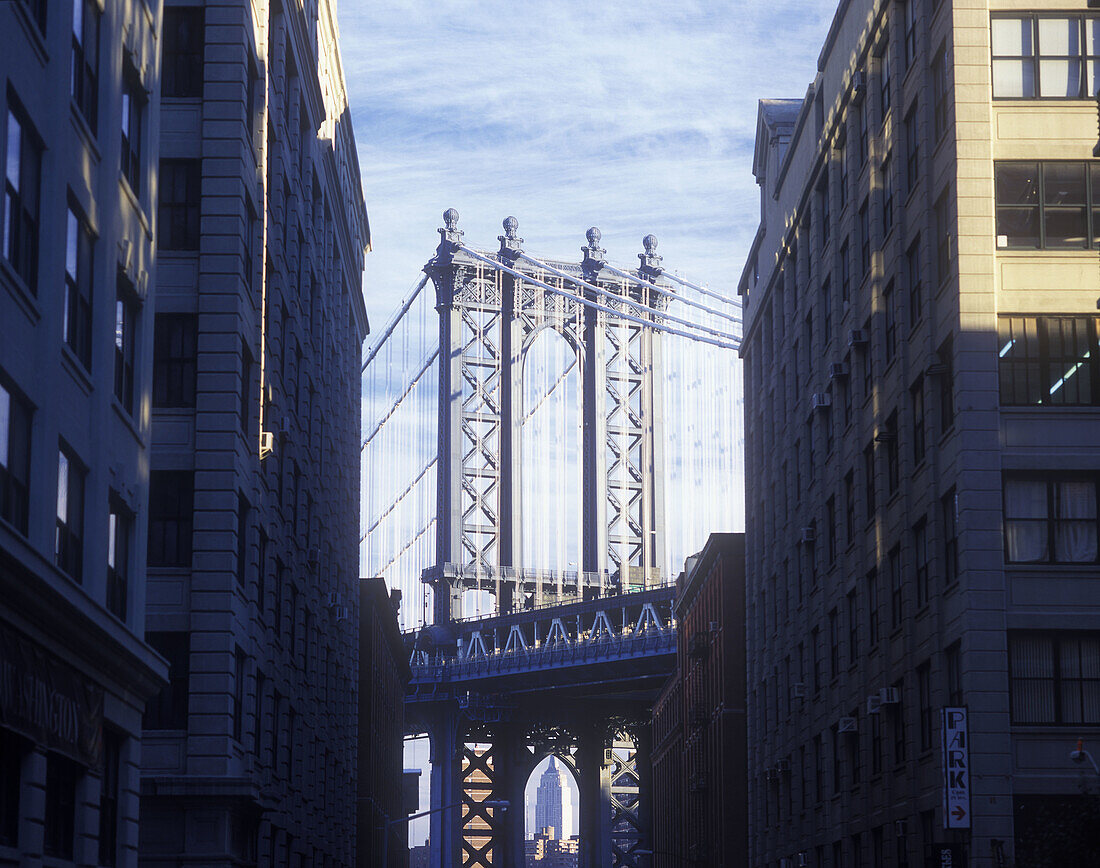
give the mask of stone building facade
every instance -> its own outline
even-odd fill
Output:
[[[344,866],[354,862],[358,615],[360,351],[368,326],[360,285],[369,232],[340,60],[334,5],[326,0],[292,4],[232,2],[168,4],[164,15],[156,331],[152,408],[154,433],[150,492],[148,638],[170,662],[170,684],[146,714],[142,785],[142,864],[175,866],[184,857],[209,865]]]
[[[0,4],[0,153],[5,172],[0,228],[0,741],[0,864],[134,866],[137,861],[141,717],[144,704],[164,684],[165,664],[145,643],[145,549],[151,389],[153,243],[160,3],[132,0],[106,4],[38,1]]]
[[[751,865],[938,865],[945,849],[972,866],[1089,864],[1097,780],[1089,767],[1069,760],[1077,739],[1100,739],[1100,651],[1097,528],[1100,446],[1096,308],[1100,291],[1100,164],[1096,160],[1096,39],[1100,24],[1092,4],[969,0],[850,1],[840,3],[805,99],[761,101],[753,171],[761,188],[761,224],[740,284],[746,298],[748,575]],[[966,708],[970,739],[946,804],[941,713],[946,708]]]

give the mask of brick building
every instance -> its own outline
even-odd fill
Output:
[[[1096,860],[1092,770],[1069,760],[1077,738],[1100,739],[1100,595],[1096,593],[1100,447],[1096,297],[1100,294],[1100,163],[1090,158],[1097,143],[1095,42],[1100,12],[1083,0],[1061,5],[1013,0],[850,0],[840,3],[805,99],[761,101],[753,171],[761,188],[761,224],[740,284],[746,299],[747,534],[749,602],[751,862],[758,866],[923,865],[949,850],[972,866],[1087,864]],[[969,714],[968,774],[945,793],[941,712],[964,706]]]
[[[149,641],[171,662],[170,685],[146,715],[142,787],[142,863],[153,867],[198,858],[204,865],[347,866],[354,862],[358,616],[360,351],[368,327],[360,285],[369,232],[339,54],[334,5],[330,1],[230,3],[167,4],[164,27],[158,228],[158,261],[147,621]]]
[[[712,533],[702,551],[688,559],[678,582],[675,610],[678,637],[677,668],[655,703],[653,717],[654,866],[739,865],[747,850],[746,736],[745,705],[745,632],[744,534]]]
[[[138,784],[143,706],[165,681],[165,663],[144,643],[146,582],[145,557],[151,390],[153,242],[157,141],[159,2],[124,0],[107,4],[39,1],[0,3],[0,159],[6,168],[0,226],[0,736],[0,864],[134,866],[137,861]]]
[[[408,827],[405,822],[389,826],[386,865],[382,865],[382,836],[387,822],[416,812],[416,805],[409,796],[418,796],[418,770],[411,781],[405,777],[403,765],[404,731],[404,697],[411,673],[408,656],[398,624],[400,591],[388,591],[383,578],[360,579],[360,603],[358,728],[359,750],[358,781],[358,867],[405,868],[409,865]]]

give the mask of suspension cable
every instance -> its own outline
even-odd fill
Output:
[[[391,320],[361,366],[361,372],[365,370],[391,335],[401,320],[410,308],[430,278],[425,274],[420,280],[412,294]]]
[[[738,325],[742,325],[741,315],[735,315],[713,308],[695,300],[668,290],[630,274],[609,264],[605,263],[603,268],[640,286],[654,290],[661,295],[669,298],[674,301],[679,301],[691,306],[696,307],[713,315],[730,321]]]
[[[362,440],[361,449],[365,448],[396,411],[404,400],[411,392],[439,355],[438,346],[425,360],[420,368],[402,394],[398,397],[385,415],[380,419],[367,437]]]
[[[738,299],[732,299],[721,295],[685,279],[677,276],[670,272],[664,272],[664,275],[670,279],[684,286],[695,290],[705,295],[734,306],[741,307],[743,303]]]
[[[546,291],[572,299],[590,308],[607,313],[621,320],[631,322],[637,325],[725,349],[740,350],[740,339],[733,336],[721,335],[728,340],[718,340],[694,333],[668,327],[653,321],[630,315],[582,297],[532,277],[473,250],[464,244],[459,244],[460,249],[477,259],[524,281],[541,287]],[[623,297],[615,296],[615,300],[628,300]],[[655,312],[659,316],[663,316],[659,312]]]

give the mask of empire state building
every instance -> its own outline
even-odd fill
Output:
[[[539,832],[548,827],[554,827],[554,837],[560,839],[563,833],[562,828],[562,794],[561,775],[552,756],[548,766],[542,775],[537,789],[535,809],[535,831]]]

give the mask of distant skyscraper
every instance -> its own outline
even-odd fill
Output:
[[[562,836],[562,796],[561,775],[555,764],[553,756],[548,766],[541,777],[536,796],[535,816],[536,820],[535,827],[536,832],[548,827],[554,827],[557,839]]]

